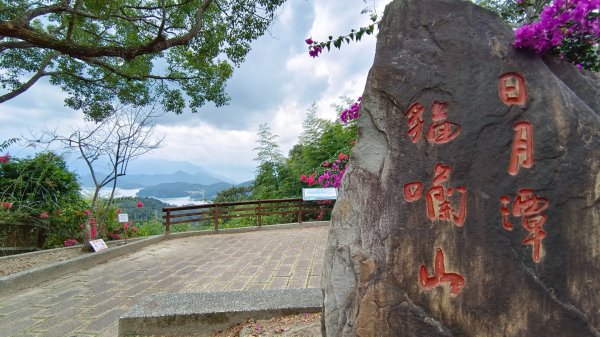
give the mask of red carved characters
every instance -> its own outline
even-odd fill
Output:
[[[408,119],[408,125],[409,129],[408,131],[408,135],[411,136],[411,140],[413,143],[417,143],[419,138],[420,138],[423,131],[423,125],[424,121],[423,120],[424,106],[418,103],[414,103],[405,114]]]
[[[457,273],[445,273],[445,264],[443,250],[437,247],[434,264],[434,275],[430,277],[428,274],[427,267],[421,264],[419,276],[419,281],[423,290],[430,290],[438,286],[448,283],[451,287],[449,292],[450,296],[455,297],[459,295],[465,283],[465,280],[463,276]]]
[[[540,252],[542,239],[546,236],[546,232],[542,228],[547,219],[547,215],[541,213],[547,209],[550,201],[546,198],[541,198],[531,189],[524,188],[519,190],[512,205],[512,215],[515,217],[522,217],[522,226],[528,233],[521,242],[525,245],[532,245],[532,260],[538,264],[541,260],[541,256]],[[512,225],[509,220],[510,211],[509,207],[510,203],[510,198],[504,195],[499,198],[502,206],[500,211],[502,215],[503,228],[507,230],[512,230]]]
[[[532,168],[534,163],[533,158],[533,129],[531,123],[525,121],[521,121],[513,124],[513,129],[515,132],[512,147],[510,163],[508,169],[508,174],[515,176],[518,174],[519,168],[521,166],[527,168]]]
[[[435,101],[432,105],[432,122],[427,131],[426,138],[430,143],[439,144],[448,143],[457,137],[461,131],[461,127],[459,124],[447,121],[448,115],[448,103],[440,101]],[[423,133],[424,125],[423,114],[425,109],[424,106],[417,102],[411,105],[411,106],[405,113],[405,115],[408,119],[408,135],[410,136],[413,143],[417,143]]]
[[[467,188],[462,186],[445,188],[443,184],[448,182],[452,170],[449,166],[439,163],[435,165],[432,187],[425,193],[426,207],[426,214],[430,220],[440,220],[452,222],[460,228],[464,225],[467,211],[466,206],[466,196]],[[422,182],[412,182],[404,185],[404,199],[408,202],[412,202],[420,200],[422,196],[424,187]],[[457,210],[452,207],[449,197],[460,196],[460,205]]]
[[[509,105],[525,105],[527,98],[527,92],[525,86],[525,81],[523,76],[517,73],[513,72],[509,72],[500,76],[498,80],[498,86],[500,99],[504,104]]]

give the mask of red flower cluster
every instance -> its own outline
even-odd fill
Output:
[[[136,204],[137,208],[141,208],[144,207],[144,206],[143,202],[139,201],[138,200]]]
[[[3,156],[0,156],[0,163],[7,163],[9,162],[11,157],[10,154],[7,154]]]
[[[302,175],[300,178],[300,179],[302,182],[306,182],[309,186],[315,184],[316,182],[316,172],[309,176]]]
[[[69,239],[64,241],[64,247],[74,246],[74,245],[78,244],[78,241],[74,239]]]
[[[12,208],[12,203],[10,202],[2,202],[2,207],[8,209]]]

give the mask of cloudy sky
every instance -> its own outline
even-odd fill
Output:
[[[375,49],[375,37],[365,36],[361,42],[343,46],[341,51],[336,49],[315,59],[309,58],[304,39],[310,37],[316,40],[326,40],[329,35],[346,35],[351,29],[370,24],[368,15],[360,14],[362,9],[373,4],[372,0],[366,3],[362,0],[289,0],[280,11],[279,19],[265,36],[256,41],[244,64],[236,70],[226,89],[231,98],[229,105],[219,108],[205,106],[196,114],[188,113],[167,116],[159,121],[157,132],[166,136],[164,147],[149,154],[143,158],[159,158],[176,161],[186,161],[239,182],[253,179],[256,166],[254,149],[258,125],[266,122],[279,137],[279,145],[285,154],[297,141],[307,109],[314,102],[318,103],[320,117],[335,119],[335,112],[329,107],[340,96],[359,97],[364,89],[367,73],[372,63]],[[82,122],[82,114],[65,107],[63,101],[64,97],[60,90],[45,83],[39,83],[27,92],[12,100],[0,105],[0,141],[13,137],[21,137],[46,128],[70,127]],[[13,146],[9,150],[13,156],[24,156],[31,153],[32,149]],[[375,2],[380,14],[388,0],[379,0]],[[132,174],[148,172],[128,172]]]

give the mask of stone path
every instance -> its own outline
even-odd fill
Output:
[[[4,337],[18,336],[57,337],[73,336],[82,337],[116,337],[118,332],[118,318],[146,296],[153,294],[228,290],[319,287],[328,227],[315,227],[279,230],[266,230],[258,232],[201,236],[165,241],[107,263],[23,290],[0,297],[0,335]]]

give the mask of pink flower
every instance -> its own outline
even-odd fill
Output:
[[[124,230],[128,230],[129,229],[129,225],[127,223],[123,225]]]
[[[6,208],[7,209],[13,208],[12,207],[12,203],[10,202],[2,202],[2,207]]]
[[[340,153],[338,158],[340,161],[346,159],[347,157],[344,153]]]
[[[132,229],[132,231],[137,232],[139,230],[137,226],[133,226]]]
[[[305,38],[305,43],[309,45],[311,45],[315,42],[311,39],[313,38],[307,38],[306,40]]]
[[[79,243],[78,242],[78,241],[74,239],[69,239],[64,241],[64,246],[66,247],[73,246]]]
[[[305,175],[301,175],[300,180],[300,181],[305,182],[307,178]]]
[[[315,46],[311,46],[309,50],[309,55],[314,58],[319,56],[319,55],[322,51],[322,47],[318,45],[313,45]]]
[[[88,216],[91,214],[90,210],[86,209],[85,211],[84,209],[84,213],[87,217]]]
[[[323,167],[327,167],[331,164],[327,161],[323,163]]]
[[[10,160],[11,156],[8,154],[7,154],[3,156],[0,156],[0,163],[8,163]]]
[[[137,201],[136,206],[137,208],[141,208],[145,206],[144,205],[142,201]]]
[[[39,214],[39,218],[43,220],[47,219],[49,216],[47,212],[43,212]]]

